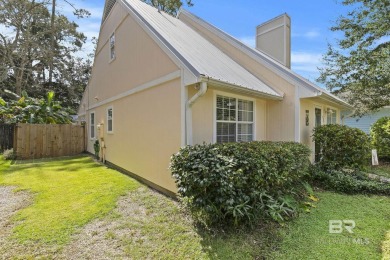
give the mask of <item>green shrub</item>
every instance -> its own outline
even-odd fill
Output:
[[[313,140],[319,148],[318,158],[316,163],[322,170],[337,170],[346,167],[356,169],[360,169],[366,164],[370,154],[370,144],[368,135],[359,129],[337,124],[331,124],[329,125],[324,125],[316,127],[313,131]]]
[[[371,128],[370,132],[372,139],[372,144],[373,148],[377,149],[378,155],[378,157],[388,159],[390,159],[390,117],[382,117],[373,124]]]
[[[390,195],[390,184],[381,182],[370,178],[364,173],[357,171],[348,172],[338,171],[333,171],[325,172],[318,168],[314,167],[311,169],[313,179],[316,184],[316,186],[320,186],[325,189],[350,194],[369,194],[386,195]]]
[[[207,144],[184,147],[176,154],[172,156],[170,169],[178,187],[178,192],[184,199],[195,217],[207,224],[226,223],[232,223],[236,224],[253,222],[262,217],[267,217],[281,222],[286,218],[293,216],[296,212],[297,203],[294,191],[297,184],[308,172],[310,150],[305,145],[289,142],[251,142],[249,143]]]
[[[15,160],[16,158],[16,156],[13,149],[8,149],[10,150],[5,150],[3,153],[3,158],[6,160]]]
[[[99,140],[95,140],[94,147],[95,156],[98,160],[99,159],[100,147],[100,145]]]

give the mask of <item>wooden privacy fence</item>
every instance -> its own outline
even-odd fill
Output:
[[[15,124],[0,124],[0,152],[4,152],[3,151],[8,149],[12,149],[15,141],[14,139],[15,137],[14,132],[15,134]]]
[[[64,156],[75,155],[85,151],[85,131],[84,126],[67,124],[62,125],[58,124],[19,124],[16,125],[14,150],[18,159],[29,159],[46,158]]]

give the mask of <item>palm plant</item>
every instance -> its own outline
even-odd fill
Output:
[[[23,92],[21,97],[13,93],[8,91],[7,93],[13,96],[15,98],[7,102],[0,98],[0,123],[20,123],[43,124],[62,124],[71,123],[71,118],[67,110],[61,106],[61,102],[55,100],[55,93],[51,91],[47,93],[46,99],[41,98],[41,99],[29,97],[26,92]]]

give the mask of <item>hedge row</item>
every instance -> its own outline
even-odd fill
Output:
[[[373,148],[377,149],[378,155],[379,158],[386,159],[390,161],[390,117],[382,117],[373,124],[371,128],[370,133],[372,138],[372,142]]]
[[[354,172],[331,171],[325,172],[313,166],[312,170],[312,177],[316,185],[328,190],[350,194],[367,194],[386,195],[390,195],[390,184],[381,182],[378,180],[374,180],[368,177],[366,173],[356,171]]]
[[[324,125],[316,127],[313,132],[313,140],[319,148],[318,160],[315,165],[324,170],[338,170],[347,167],[347,168],[360,169],[366,165],[370,156],[370,144],[368,135],[359,129],[350,127],[343,125],[332,124],[328,125]]]
[[[179,194],[183,197],[194,214],[207,224],[224,223],[242,223],[251,222],[261,217],[269,217],[275,220],[282,220],[289,217],[295,213],[296,197],[294,199],[296,183],[302,180],[308,173],[310,150],[302,144],[290,142],[251,142],[245,143],[208,144],[183,147],[177,154],[172,156],[170,169],[176,181]]]

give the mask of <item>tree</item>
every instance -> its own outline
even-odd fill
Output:
[[[0,22],[6,30],[0,32],[0,94],[4,96],[4,90],[10,90],[20,96],[24,89],[32,97],[44,97],[48,91],[53,90],[60,93],[59,97],[65,101],[64,105],[77,109],[79,101],[88,79],[90,71],[91,63],[89,59],[77,57],[77,52],[81,50],[86,38],[83,34],[77,31],[78,25],[68,20],[65,16],[58,13],[55,16],[55,26],[51,27],[52,17],[49,8],[53,2],[46,0],[37,1],[21,0],[0,0]],[[76,9],[75,14],[81,17],[87,13]],[[53,80],[48,76],[52,74]],[[54,38],[54,46],[52,41]]]
[[[327,88],[347,99],[355,108],[355,115],[360,116],[390,104],[390,43],[389,39],[390,33],[390,4],[389,0],[343,0],[342,4],[354,8],[345,16],[341,16],[337,21],[335,26],[331,27],[331,31],[340,31],[344,33],[343,39],[339,40],[336,47],[329,44],[327,53],[323,57],[324,66],[320,70],[320,75],[318,81],[326,84]]]
[[[55,31],[56,33],[55,26],[56,26],[55,22],[56,12],[56,8],[57,0],[52,0],[52,3],[51,8],[52,8],[51,12],[50,29],[51,27],[50,42],[50,46],[52,51],[50,52],[49,65],[49,84],[53,83],[52,82],[53,76],[54,48],[55,50]],[[81,18],[90,16],[90,12],[84,9],[77,9],[73,4],[66,0],[62,0],[66,3],[71,6],[74,10],[74,15],[75,15],[79,18]]]
[[[42,98],[38,99],[29,97],[25,91],[24,91],[21,97],[11,92],[7,93],[14,97],[7,102],[0,97],[0,123],[21,123],[44,124],[65,124],[71,122],[71,118],[66,109],[62,108],[60,101],[55,101],[55,94],[51,91],[47,93],[46,99]]]
[[[172,16],[176,16],[178,11],[182,6],[183,5],[183,1],[179,0],[142,0],[142,1],[155,7],[160,9],[160,10],[172,15]],[[193,6],[192,0],[187,0],[185,1],[187,5],[188,6]]]

